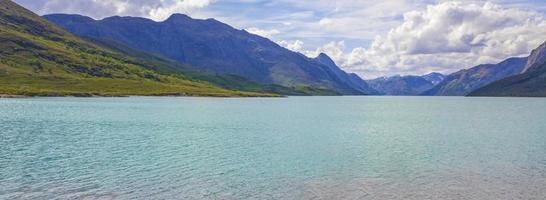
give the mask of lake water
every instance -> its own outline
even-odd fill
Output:
[[[308,97],[231,99],[217,98],[132,97],[128,98],[54,98],[0,99],[0,199],[457,199],[546,199],[546,99],[534,98],[397,97]]]

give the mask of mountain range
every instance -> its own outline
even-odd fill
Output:
[[[468,69],[461,70],[447,76],[443,81],[433,88],[423,93],[423,95],[450,96],[464,96],[468,95],[475,96],[481,95],[492,96],[529,96],[528,93],[532,96],[538,96],[543,93],[542,91],[546,89],[546,85],[541,85],[532,81],[531,85],[526,85],[528,90],[524,90],[521,85],[517,87],[512,87],[513,82],[523,81],[522,78],[527,79],[538,76],[537,73],[540,73],[541,66],[546,62],[546,42],[533,51],[529,57],[516,58],[509,58],[497,64],[484,64]],[[519,91],[524,93],[518,94]]]
[[[444,80],[434,87],[424,93],[424,95],[441,96],[464,96],[475,90],[495,81],[521,73],[526,63],[527,59],[525,58],[510,58],[498,64],[482,64],[469,69],[464,69],[446,76]]]
[[[382,77],[370,80],[366,80],[372,88],[376,90],[381,94],[386,95],[408,95],[412,96],[419,95],[428,90],[429,90],[444,80],[445,76],[439,73],[431,73],[426,75],[420,76],[400,76]]]
[[[544,66],[546,62],[546,42],[537,48],[527,57],[517,57],[509,58],[497,64],[482,64],[468,69],[464,69],[445,76],[437,73],[433,73],[421,76],[401,76],[383,77],[367,81],[372,88],[385,95],[414,95],[437,96],[546,96],[546,82],[544,78],[546,70]]]
[[[139,50],[163,56],[178,62],[191,65],[210,73],[225,75],[227,74],[240,76],[262,84],[275,84],[287,87],[295,87],[306,86],[331,90],[341,94],[359,95],[376,93],[364,81],[354,74],[348,74],[341,70],[327,55],[323,54],[316,58],[309,58],[303,55],[284,48],[266,38],[237,29],[213,19],[194,19],[182,14],[174,14],[165,21],[159,22],[144,18],[132,17],[111,17],[100,20],[78,15],[55,14],[43,16],[48,20],[62,27],[79,36],[93,38],[113,40]]]
[[[272,94],[236,91],[222,88],[208,82],[197,80],[177,70],[173,71],[170,65],[159,60],[145,60],[120,53],[76,36],[45,20],[39,16],[9,0],[0,0],[0,94],[40,96],[62,96],[67,95],[82,96],[159,95],[212,96],[279,96]],[[217,79],[213,75],[202,75],[212,79]]]
[[[235,74],[223,73],[211,73],[186,63],[182,63],[147,51],[134,48],[119,41],[106,38],[94,38],[77,36],[50,22],[9,0],[1,0],[0,27],[0,94],[14,94],[48,96],[70,95],[74,96],[109,95],[180,95],[203,96],[266,96],[291,95],[338,95],[348,91],[352,94],[365,94],[346,85],[345,91],[316,85],[304,84],[285,86],[272,83],[260,83]],[[318,63],[321,68],[329,68]],[[182,15],[173,15],[174,19]],[[313,59],[307,59],[311,62],[316,63]]]
[[[469,96],[506,96],[529,97],[546,97],[546,42],[532,52],[528,58],[522,73],[497,81],[470,93]]]
[[[14,94],[48,96],[71,95],[76,96],[163,95],[220,96],[269,96],[292,95],[419,95],[454,96],[546,96],[546,42],[533,51],[529,56],[509,58],[497,64],[482,64],[447,75],[432,73],[421,76],[400,76],[384,77],[366,81],[355,74],[344,72],[328,55],[321,53],[315,59],[284,48],[266,38],[237,29],[214,19],[194,19],[182,14],[174,14],[165,21],[157,22],[149,19],[134,17],[110,17],[100,20],[78,15],[56,14],[41,17],[9,0],[0,0],[0,94]]]

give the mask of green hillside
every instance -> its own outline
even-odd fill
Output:
[[[84,38],[93,43],[112,50],[124,55],[130,56],[137,59],[141,63],[145,63],[145,67],[149,65],[150,69],[161,74],[165,74],[181,76],[187,79],[207,82],[225,89],[262,93],[270,93],[286,95],[304,96],[307,95],[340,95],[332,90],[304,86],[294,87],[287,87],[274,84],[261,84],[236,75],[221,75],[206,73],[199,70],[192,66],[181,64],[175,61],[165,58],[161,56],[141,51],[135,49],[116,41],[99,38]]]
[[[28,95],[33,96],[62,96],[66,95],[81,96],[87,96],[160,95],[211,96],[276,96],[278,95],[250,92],[242,92],[224,89],[210,83],[192,78],[179,73],[172,75],[165,73],[166,65],[155,65],[154,61],[148,61],[128,56],[77,37],[50,23],[22,7],[8,0],[0,0],[0,94]]]

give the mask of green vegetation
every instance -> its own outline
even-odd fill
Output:
[[[189,65],[181,64],[177,62],[160,56],[137,50],[115,41],[99,38],[85,38],[88,40],[105,48],[113,50],[122,54],[136,58],[139,62],[144,63],[149,67],[147,68],[162,74],[175,75],[190,80],[207,82],[226,89],[262,93],[270,93],[286,95],[304,96],[305,95],[339,95],[339,94],[331,90],[305,86],[287,87],[274,84],[261,84],[236,75],[219,75],[203,72]]]
[[[95,44],[89,41],[79,38],[44,20],[40,17],[8,0],[0,0],[0,94],[5,94],[39,96],[62,96],[66,95],[83,96],[161,95],[210,96],[279,96],[274,94],[251,92],[242,92],[222,88],[204,81],[187,76],[182,72],[170,75],[167,67],[169,63],[159,65],[157,60],[144,61],[144,59],[127,56],[121,53]]]
[[[155,96],[173,95],[176,96],[217,96],[221,97],[236,96],[277,96],[275,95],[233,91],[221,89],[204,83],[187,81],[169,77],[161,77],[164,83],[153,80],[143,79],[118,79],[99,77],[80,78],[68,76],[54,76],[21,72],[16,69],[10,68],[0,65],[0,94],[7,94],[33,96],[125,96],[132,95]]]

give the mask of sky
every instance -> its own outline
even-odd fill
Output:
[[[499,62],[509,57],[529,55],[530,51],[546,41],[546,0],[464,0],[458,1],[436,0],[14,0],[18,3],[42,15],[56,13],[80,14],[99,19],[114,15],[146,17],[158,21],[162,21],[174,13],[183,13],[195,18],[215,18],[238,29],[243,29],[268,38],[282,46],[313,58],[323,51],[333,58],[336,63],[346,71],[356,73],[367,79],[385,76],[400,75],[419,75],[433,72],[450,73],[480,64]]]

